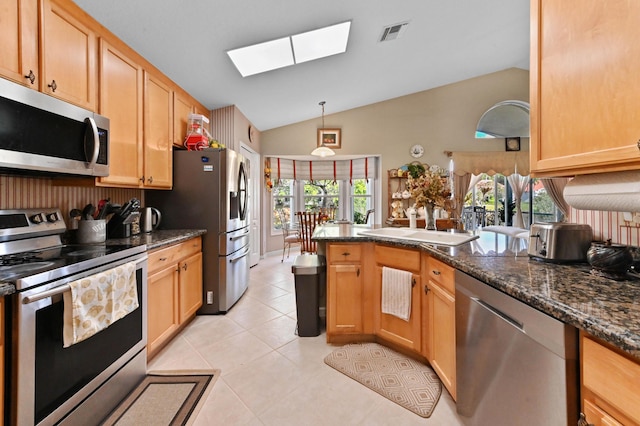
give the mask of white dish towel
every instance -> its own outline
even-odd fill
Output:
[[[383,267],[382,274],[382,286],[381,309],[382,313],[393,315],[406,321],[410,320],[411,308],[412,273],[407,271],[387,267]]]
[[[71,289],[63,294],[64,309],[63,314],[63,347],[67,347],[89,338],[138,308],[138,299],[136,283],[136,262],[129,262],[118,267],[68,283]]]

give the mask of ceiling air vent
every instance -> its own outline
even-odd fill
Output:
[[[401,36],[406,30],[408,26],[409,22],[405,22],[394,24],[383,28],[383,30],[379,39],[379,42],[391,41],[401,37]]]

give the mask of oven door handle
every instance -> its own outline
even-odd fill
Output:
[[[28,304],[36,302],[53,296],[58,295],[71,290],[70,284],[66,284],[38,293],[34,294],[30,296],[25,296],[22,300],[22,304]],[[137,264],[147,260],[147,256],[145,256],[135,263]]]
[[[23,304],[28,304],[54,296],[71,290],[70,284],[66,284],[61,286],[35,294],[31,296],[25,296],[23,299]]]

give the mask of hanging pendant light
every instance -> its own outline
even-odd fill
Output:
[[[324,147],[324,142],[322,139],[321,144],[322,145],[314,149],[311,153],[311,155],[322,157],[326,157],[335,155],[335,152],[331,149],[325,146]],[[322,129],[324,129],[324,106],[326,102],[322,101],[318,103],[322,108]]]

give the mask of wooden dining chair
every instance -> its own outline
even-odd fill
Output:
[[[314,212],[297,212],[298,222],[298,226],[301,238],[301,253],[317,253],[317,246],[316,242],[311,240],[315,227],[321,218],[321,214]]]

